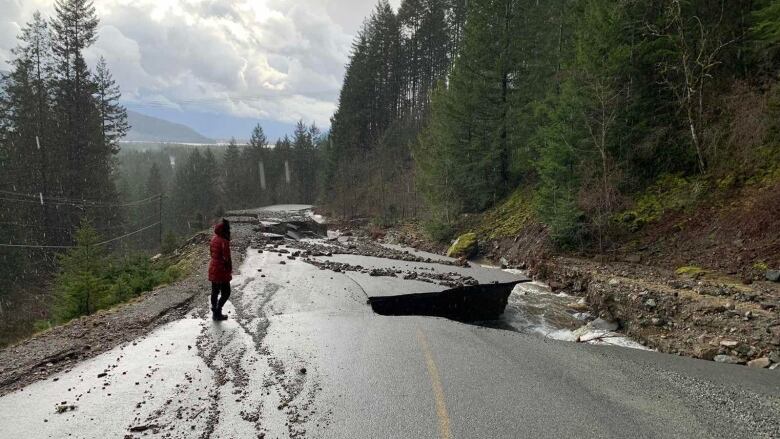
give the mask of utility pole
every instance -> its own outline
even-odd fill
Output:
[[[158,217],[159,245],[160,250],[162,250],[163,244],[163,225],[162,218],[163,198],[163,194],[160,194],[158,200]]]

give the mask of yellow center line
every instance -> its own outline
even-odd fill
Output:
[[[438,420],[439,435],[440,439],[451,439],[450,421],[445,401],[444,393],[437,366],[435,362],[426,337],[418,327],[417,334],[418,342],[424,354],[427,367],[430,378],[435,399],[436,409]]]

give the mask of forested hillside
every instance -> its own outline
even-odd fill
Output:
[[[251,134],[248,144],[240,144],[233,140],[226,146],[189,146],[170,144],[147,144],[133,148],[127,147],[119,153],[118,188],[121,199],[130,201],[163,195],[162,206],[163,229],[173,236],[180,237],[190,235],[206,228],[225,211],[284,203],[314,203],[319,193],[318,188],[320,149],[323,139],[318,128],[314,125],[308,126],[300,121],[291,137],[286,136],[272,145],[266,137],[261,126],[257,125]],[[145,216],[157,214],[156,206],[149,209],[135,209],[129,215],[141,222]],[[159,243],[158,236],[154,235],[148,238],[152,249]]]
[[[188,126],[171,122],[132,111],[127,111],[130,128],[123,140],[126,142],[171,142],[205,144],[211,144],[216,142],[204,136]]]
[[[332,128],[323,198],[333,212],[345,215],[365,215],[393,220],[416,215],[425,220],[430,234],[439,239],[449,238],[466,213],[479,213],[498,206],[512,193],[558,247],[606,250],[666,213],[698,205],[727,203],[744,188],[773,188],[780,176],[780,86],[778,80],[780,37],[780,2],[764,0],[549,0],[484,0],[467,2],[406,0],[396,13],[382,0],[356,40]]]

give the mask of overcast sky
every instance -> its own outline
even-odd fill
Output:
[[[92,66],[99,55],[103,55],[122,90],[125,105],[137,111],[187,124],[212,137],[248,137],[248,129],[257,121],[262,121],[273,137],[299,119],[316,122],[320,127],[327,127],[335,107],[352,40],[364,19],[375,8],[376,0],[94,0],[101,22],[98,41],[87,55]],[[37,8],[50,17],[54,0],[0,0],[0,69],[6,70],[11,48],[15,46],[17,32]],[[401,0],[390,0],[396,8]]]

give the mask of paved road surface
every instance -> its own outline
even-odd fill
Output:
[[[72,370],[0,398],[0,438],[116,438],[131,437],[192,438],[443,438],[620,437],[664,438],[735,437],[780,437],[780,373],[616,347],[594,346],[555,341],[528,334],[464,324],[439,318],[377,316],[366,303],[366,293],[350,273],[336,273],[276,254],[250,249],[235,281],[229,321],[216,324],[206,318],[205,305],[186,319],[166,325],[150,335],[83,363]],[[65,413],[55,414],[56,406],[65,406]]]

